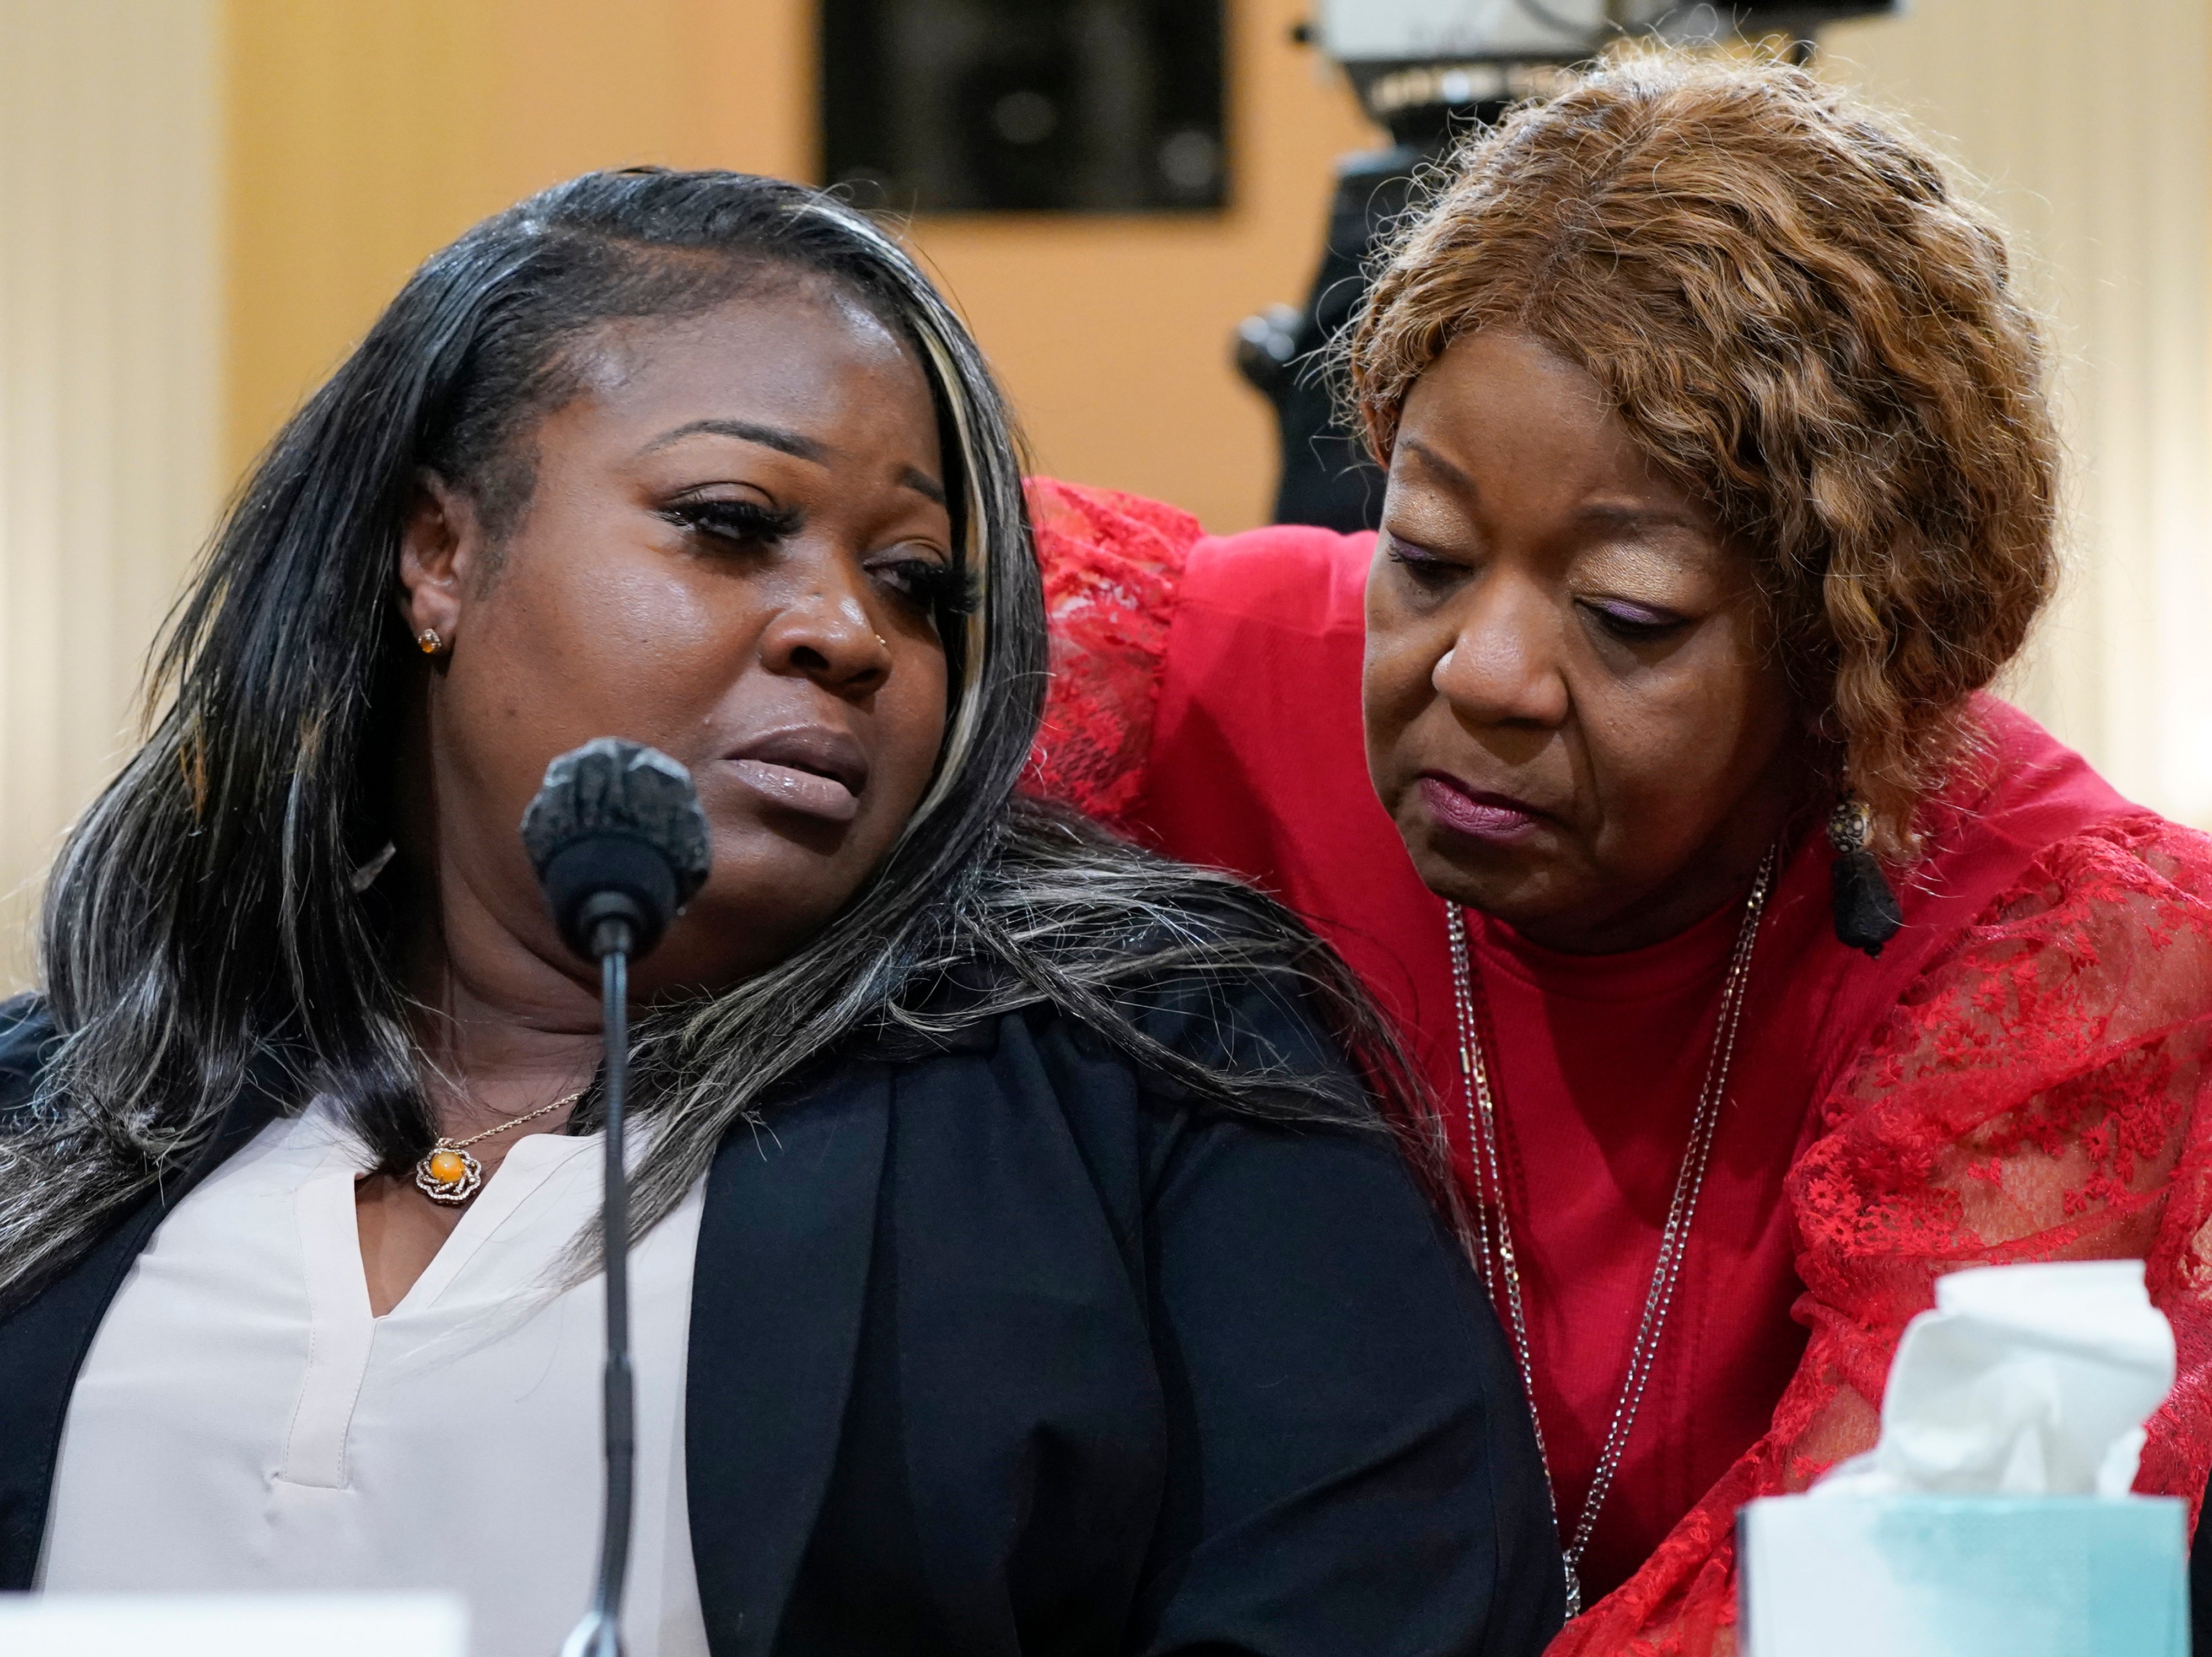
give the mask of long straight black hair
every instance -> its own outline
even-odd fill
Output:
[[[908,256],[866,216],[813,189],[730,173],[641,170],[586,174],[485,222],[422,265],[342,367],[283,428],[246,486],[150,666],[154,732],[74,830],[51,878],[41,938],[45,994],[59,1039],[24,1131],[0,1137],[0,1296],[22,1291],[82,1252],[116,1215],[204,1145],[257,1065],[279,1067],[289,1106],[331,1096],[386,1167],[404,1167],[434,1136],[393,956],[397,907],[376,881],[410,647],[396,601],[398,539],[425,470],[471,493],[495,528],[527,507],[532,422],[575,391],[571,348],[595,324],[696,313],[758,282],[802,274],[835,284],[903,331],[929,378],[942,429],[957,550],[974,603],[939,617],[951,689],[934,780],[892,852],[843,909],[784,963],[723,992],[644,1009],[635,1027],[633,1072],[640,1114],[657,1122],[637,1179],[639,1229],[665,1215],[703,1171],[726,1132],[797,1071],[860,1041],[1049,1001],[1131,1055],[1224,1107],[1276,1117],[1374,1121],[1369,1096],[1346,1075],[1273,1059],[1198,1059],[1147,1038],[1131,1016],[1146,986],[1178,975],[1271,977],[1332,1023],[1370,1077],[1404,1074],[1347,971],[1282,909],[1230,881],[1147,857],[1016,797],[1046,683],[1046,618],[1006,408],[969,334]],[[944,1011],[947,981],[970,986],[957,1015]]]

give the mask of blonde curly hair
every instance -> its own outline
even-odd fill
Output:
[[[2013,288],[2004,239],[1991,216],[1950,185],[1937,155],[1899,124],[1800,70],[1779,62],[1649,50],[1616,57],[1461,147],[1431,197],[1389,248],[1346,351],[1353,411],[1386,467],[1411,386],[1457,337],[1489,325],[1519,330],[1583,367],[1604,386],[1643,452],[1711,507],[1722,533],[1752,559],[1790,682],[1818,718],[1833,785],[1867,803],[1875,849],[1894,859],[1912,852],[1914,810],[1971,741],[1967,702],[2021,647],[2054,581],[2058,444],[2045,388],[2039,321]]]

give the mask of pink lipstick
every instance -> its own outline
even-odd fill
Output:
[[[1473,789],[1457,779],[1438,773],[1425,773],[1419,778],[1419,790],[1431,816],[1444,828],[1468,837],[1493,843],[1507,843],[1523,838],[1533,830],[1542,814],[1524,803],[1503,795]]]
[[[867,761],[858,744],[847,733],[827,727],[802,725],[767,732],[739,746],[726,757],[736,776],[764,799],[792,811],[838,823],[854,821],[867,782]]]

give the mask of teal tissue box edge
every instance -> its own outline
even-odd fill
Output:
[[[2190,1657],[2185,1502],[2172,1498],[1841,1496],[1772,1497],[1748,1503],[1738,1514],[1739,1622],[1747,1657],[1822,1657],[1876,1651],[1899,1657]]]

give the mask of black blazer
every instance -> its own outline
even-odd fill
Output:
[[[1044,1010],[984,1023],[933,1054],[850,1059],[779,1102],[768,1132],[733,1132],[711,1167],[698,1245],[685,1399],[689,1509],[700,1594],[716,1657],[1164,1654],[1302,1657],[1537,1653],[1562,1620],[1562,1573],[1541,1470],[1511,1360],[1480,1291],[1381,1136],[1265,1127],[1180,1100],[1063,1017]],[[42,1541],[59,1439],[75,1377],[111,1298],[168,1207],[277,1114],[276,1099],[249,1089],[191,1173],[142,1205],[64,1275],[0,1320],[0,1588],[29,1587]],[[1152,1028],[1188,1050],[1252,1040],[1332,1063],[1304,1022],[1264,996],[1164,998]],[[27,1097],[52,1030],[27,997],[0,1006],[0,1129]]]

